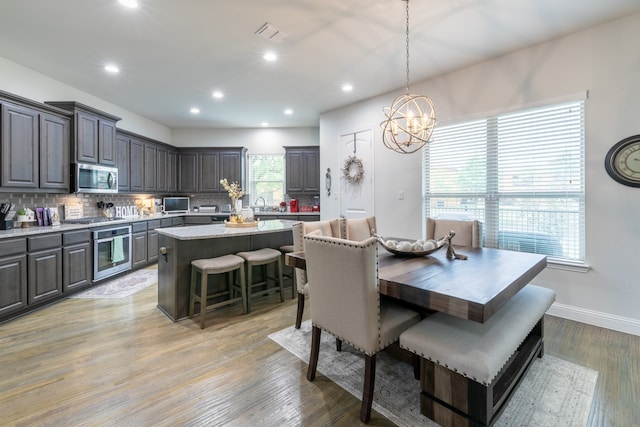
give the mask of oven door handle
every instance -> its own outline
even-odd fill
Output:
[[[106,238],[95,240],[93,241],[97,244],[107,242],[113,241],[113,237],[110,237]]]

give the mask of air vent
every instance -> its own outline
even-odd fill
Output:
[[[258,29],[255,34],[262,38],[275,43],[280,43],[287,38],[287,34],[281,31],[277,28],[271,24],[266,23]]]

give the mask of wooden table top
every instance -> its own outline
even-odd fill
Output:
[[[487,248],[456,247],[456,253],[467,255],[468,260],[446,259],[446,250],[441,250],[428,256],[412,258],[396,256],[379,247],[379,293],[394,298],[431,310],[443,312],[466,319],[484,323],[512,297],[547,266],[546,256],[542,255]],[[286,265],[305,269],[306,263],[303,252],[286,254]]]

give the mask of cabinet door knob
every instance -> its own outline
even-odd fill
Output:
[[[159,248],[159,253],[164,257],[164,261],[167,262],[168,262],[168,256],[167,256],[170,251],[169,248],[163,246]]]

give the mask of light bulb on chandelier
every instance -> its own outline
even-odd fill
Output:
[[[434,105],[428,97],[409,93],[409,0],[401,0],[406,2],[406,93],[397,97],[390,107],[383,108],[386,120],[381,123],[383,131],[383,142],[386,147],[400,153],[412,153],[420,149],[429,141],[436,122]]]

